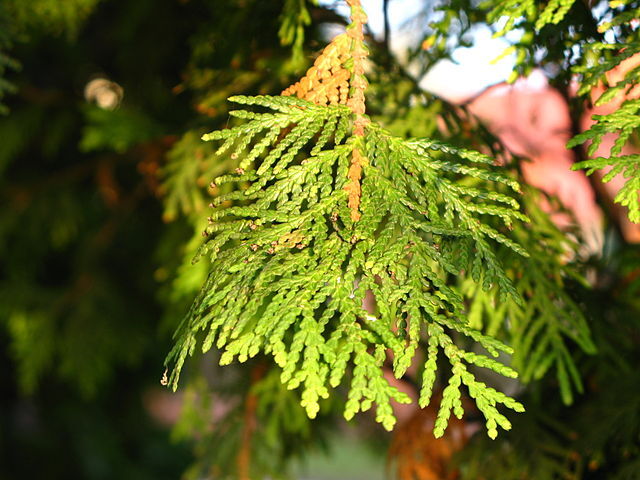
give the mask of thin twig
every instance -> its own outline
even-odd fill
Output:
[[[251,447],[253,434],[257,426],[256,412],[258,404],[258,397],[250,390],[264,375],[266,368],[265,363],[260,363],[253,368],[251,372],[251,380],[250,389],[246,396],[240,449],[236,458],[237,464],[238,480],[250,480],[251,462]]]
[[[391,33],[390,31],[389,12],[388,8],[389,6],[389,0],[383,0],[383,7],[382,5],[383,10],[384,26],[384,32],[383,43],[387,52],[390,52],[390,37]]]

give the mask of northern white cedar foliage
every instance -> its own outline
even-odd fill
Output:
[[[449,362],[451,371],[434,428],[435,436],[442,436],[452,411],[458,418],[463,415],[461,387],[465,386],[485,418],[489,436],[496,437],[498,427],[510,429],[509,420],[497,410],[498,404],[523,412],[522,404],[477,380],[470,366],[485,367],[508,377],[517,377],[516,371],[496,360],[500,352],[513,352],[507,345],[470,327],[462,295],[448,279],[466,276],[486,289],[497,287],[501,299],[521,300],[494,251],[499,244],[526,258],[527,252],[507,235],[514,222],[527,221],[513,195],[498,192],[497,184],[519,192],[518,184],[499,170],[488,156],[425,139],[396,138],[365,117],[357,96],[364,91],[357,52],[363,48],[357,36],[349,33],[328,47],[330,53],[346,46],[354,57],[324,74],[319,68],[319,86],[312,95],[326,99],[319,104],[288,96],[231,97],[230,101],[255,108],[231,113],[246,122],[206,135],[203,139],[222,142],[216,154],[238,160],[236,173],[214,179],[216,186],[234,181],[238,188],[215,199],[201,254],[210,256],[213,265],[205,285],[177,333],[177,342],[167,362],[174,367],[168,380],[175,389],[184,360],[198,347],[205,352],[214,345],[223,352],[219,363],[243,362],[263,351],[282,368],[281,380],[289,389],[301,388],[301,402],[310,417],[317,416],[320,400],[341,383],[349,384],[345,418],[376,405],[376,419],[390,430],[395,422],[390,400],[406,403],[411,399],[387,382],[382,369],[390,356],[394,375],[400,379],[413,361],[421,338],[428,338],[419,404],[424,407],[430,402],[439,362]],[[351,71],[349,96],[345,106],[339,99],[343,85],[333,85],[330,77],[342,68]],[[453,340],[457,333],[482,345],[487,354],[468,350]],[[351,31],[361,27],[359,2],[350,2],[354,10]],[[299,83],[304,87],[314,71]],[[369,291],[375,300],[365,300]]]
[[[289,431],[284,425],[307,425],[303,409],[293,404],[300,395],[307,415],[322,417],[308,426],[315,428],[330,419],[338,402],[320,402],[335,387],[346,394],[346,416],[376,405],[378,418],[388,429],[394,422],[389,400],[408,400],[386,382],[390,372],[417,385],[421,405],[427,405],[432,394],[443,397],[434,431],[440,436],[451,412],[462,415],[461,392],[476,399],[493,438],[497,425],[509,425],[496,409],[500,402],[519,410],[521,406],[475,379],[476,366],[485,366],[511,377],[517,372],[529,413],[512,417],[520,426],[479,451],[460,471],[463,478],[557,478],[570,476],[573,450],[585,452],[557,432],[581,430],[580,439],[587,439],[591,427],[582,428],[584,413],[596,404],[605,412],[605,405],[588,397],[563,410],[548,398],[555,393],[568,405],[579,392],[597,390],[591,367],[602,357],[585,357],[598,349],[605,359],[611,351],[597,321],[598,286],[593,291],[582,275],[594,266],[578,253],[579,237],[557,228],[539,205],[553,200],[528,187],[520,196],[517,185],[519,159],[500,169],[487,157],[430,139],[398,139],[348,104],[364,87],[355,67],[362,50],[349,35],[333,41],[303,78],[278,96],[232,97],[243,109],[233,113],[226,129],[208,134],[202,148],[219,153],[203,160],[198,175],[213,179],[216,197],[200,256],[207,257],[200,269],[213,265],[207,282],[180,329],[168,364],[175,366],[169,379],[174,388],[185,359],[197,350],[218,349],[223,364],[260,357],[242,372],[268,365],[267,379],[251,383],[247,392],[258,392],[263,410],[256,417],[274,439],[299,438],[301,430]],[[511,80],[542,66],[551,72],[551,83],[568,97],[576,123],[586,102],[574,94],[589,96],[598,105],[623,105],[610,114],[595,117],[595,126],[569,143],[581,155],[580,143],[599,142],[607,135],[621,135],[610,155],[584,161],[575,168],[616,169],[605,180],[622,171],[629,181],[617,200],[629,206],[631,219],[637,219],[637,158],[623,154],[622,146],[636,140],[637,124],[634,94],[638,68],[624,72],[622,81],[609,73],[637,53],[637,2],[613,1],[592,10],[593,2],[561,1],[531,2],[461,0],[425,6],[434,21],[425,25],[425,39],[411,52],[411,69],[397,59],[372,67],[372,114],[394,133],[426,131],[443,119],[453,143],[504,149],[461,110],[421,92],[418,79],[441,58],[450,56],[455,46],[466,44],[465,35],[478,25],[489,25],[498,35],[521,30],[525,34],[508,36],[517,62]],[[293,45],[300,61],[303,27],[311,22],[304,1],[287,0],[283,13],[282,42]],[[187,168],[191,157],[183,151],[169,180],[189,192]],[[174,211],[193,206],[190,196],[168,194]],[[616,313],[607,311],[604,330],[623,339],[625,330],[608,328]],[[501,351],[513,353],[506,368],[493,355]],[[598,368],[611,363],[604,378],[611,378],[619,363],[603,360]],[[272,414],[281,397],[286,397],[287,413]],[[620,424],[611,423],[612,433],[597,438],[617,439]],[[586,465],[596,454],[587,453],[575,464]],[[227,434],[216,433],[227,446]],[[486,464],[489,452],[496,460]],[[609,442],[610,450],[623,451]]]

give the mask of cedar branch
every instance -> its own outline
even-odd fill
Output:
[[[352,39],[352,47],[353,69],[351,81],[351,90],[347,105],[355,115],[353,133],[355,137],[364,137],[365,128],[369,121],[365,114],[365,96],[364,92],[367,86],[367,81],[364,74],[364,63],[368,54],[364,44],[364,25],[367,21],[367,16],[362,8],[359,0],[346,0],[351,9],[351,23],[347,30],[347,35]],[[344,188],[349,194],[348,205],[351,210],[351,218],[354,222],[359,220],[361,216],[359,209],[361,194],[360,182],[362,171],[362,167],[366,161],[366,157],[361,154],[357,142],[353,151],[351,163],[348,173],[349,182]]]

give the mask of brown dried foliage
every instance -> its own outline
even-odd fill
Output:
[[[446,432],[442,438],[436,439],[433,435],[433,427],[437,412],[434,407],[430,406],[424,409],[417,409],[413,416],[395,429],[388,455],[388,468],[395,468],[396,479],[405,480],[455,480],[458,476],[457,471],[450,469],[451,457],[462,448],[467,441],[468,435],[466,430],[467,424],[462,420],[452,417]]]
[[[351,8],[351,23],[346,33],[336,36],[315,61],[313,66],[308,70],[303,78],[283,91],[281,95],[288,96],[293,95],[319,105],[333,105],[340,104],[347,105],[354,114],[353,135],[362,138],[366,126],[369,121],[365,116],[365,91],[367,83],[364,73],[364,61],[368,55],[364,43],[363,25],[367,22],[367,17],[358,0],[346,0]],[[348,175],[349,181],[345,188],[348,193],[348,204],[351,211],[351,221],[358,221],[361,216],[359,210],[361,191],[360,183],[362,167],[366,159],[355,146]]]
[[[340,104],[346,105],[348,101],[351,72],[345,67],[345,63],[351,58],[350,37],[346,34],[342,34],[335,37],[315,61],[313,65],[300,80],[283,91],[281,95],[288,96],[294,95],[299,98],[304,99],[319,105]]]

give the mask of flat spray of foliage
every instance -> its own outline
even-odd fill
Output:
[[[243,362],[263,351],[282,368],[281,381],[290,389],[301,388],[301,403],[311,419],[319,412],[319,401],[344,382],[349,388],[344,414],[347,419],[376,405],[376,420],[389,430],[395,423],[391,402],[409,403],[411,398],[391,385],[383,375],[384,362],[391,361],[394,375],[400,379],[414,360],[420,339],[428,337],[419,402],[422,407],[430,404],[438,363],[449,362],[451,371],[434,426],[434,435],[442,436],[452,411],[460,419],[463,414],[461,391],[463,384],[485,417],[489,436],[496,437],[498,426],[509,430],[510,422],[498,410],[499,403],[520,413],[523,405],[476,379],[471,366],[484,367],[508,377],[517,377],[516,371],[496,360],[500,352],[512,353],[511,347],[468,326],[462,294],[447,279],[466,276],[486,290],[496,285],[501,299],[521,300],[494,252],[499,244],[525,258],[528,253],[507,235],[514,224],[526,220],[513,196],[496,192],[499,184],[516,193],[520,186],[501,172],[487,156],[426,139],[404,139],[393,136],[365,116],[365,48],[362,31],[366,17],[357,0],[351,0],[351,25],[325,48],[305,77],[278,96],[231,97],[232,102],[253,108],[230,113],[244,122],[204,136],[205,140],[220,142],[217,153],[238,161],[237,173],[216,178],[215,185],[234,183],[238,188],[215,199],[205,242],[199,254],[211,257],[212,267],[203,289],[176,334],[177,342],[166,362],[173,369],[167,381],[175,390],[184,360],[198,348],[205,352],[214,346],[223,352],[219,363]],[[486,354],[464,349],[453,339],[464,336],[478,343]]]

